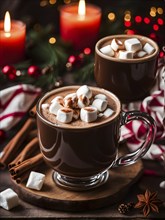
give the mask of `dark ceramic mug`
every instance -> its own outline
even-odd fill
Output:
[[[139,35],[112,35],[103,38],[99,40],[96,44],[95,49],[95,61],[94,74],[97,85],[102,88],[106,89],[112,92],[117,95],[120,100],[124,103],[135,101],[142,99],[148,95],[151,89],[154,85],[156,81],[157,63],[159,51],[158,45],[152,40],[146,37]],[[143,46],[147,41],[151,46],[155,48],[155,50],[152,55],[147,55],[146,57],[130,59],[120,59],[113,57],[108,56],[104,54],[99,49],[109,44],[114,38],[119,40],[122,39],[127,40],[125,39],[136,38],[142,42]]]
[[[99,119],[92,123],[74,124],[53,123],[50,121],[43,115],[41,106],[48,98],[60,95],[63,91],[66,94],[75,92],[80,87],[76,86],[67,86],[52,91],[44,95],[39,101],[37,105],[37,120],[39,143],[43,157],[47,164],[54,170],[53,179],[58,185],[72,190],[85,190],[99,186],[106,182],[109,174],[108,169],[112,167],[126,166],[134,163],[144,155],[150,147],[154,139],[156,128],[154,120],[148,114],[137,111],[127,112],[123,112],[121,109],[121,102],[114,94],[106,90],[95,87],[89,87],[94,94],[101,93],[106,95],[108,100],[109,105],[115,112],[112,116],[103,119]],[[140,120],[144,122],[148,128],[148,132],[146,135],[146,139],[142,145],[134,152],[123,156],[119,158],[118,155],[118,150],[120,135],[120,127],[133,120]]]

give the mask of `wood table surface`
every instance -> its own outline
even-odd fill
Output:
[[[143,215],[140,211],[135,209],[127,215],[123,215],[119,213],[117,209],[120,203],[124,202],[125,203],[132,201],[136,202],[137,200],[136,195],[144,192],[147,188],[153,191],[157,191],[160,199],[165,200],[165,189],[160,189],[159,185],[161,181],[165,180],[165,176],[148,176],[143,174],[141,178],[132,186],[130,188],[124,199],[121,200],[121,202],[107,207],[91,211],[75,212],[68,212],[52,210],[45,209],[34,206],[20,199],[20,204],[16,207],[9,211],[0,208],[0,219],[10,219],[14,218],[18,219],[22,218],[27,219],[39,218],[40,219],[48,218],[61,219],[146,219]],[[10,178],[9,174],[7,170],[2,170],[4,171],[0,171],[0,191],[10,188],[15,189]],[[154,169],[159,172],[163,175],[163,170],[161,166],[156,162],[143,160],[144,168],[150,168]],[[148,215],[147,219],[165,219],[165,207],[161,207],[159,214],[155,213]]]

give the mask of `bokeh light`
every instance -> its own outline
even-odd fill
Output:
[[[111,12],[108,14],[108,18],[110,21],[114,21],[116,17],[115,14],[116,13]]]
[[[50,38],[49,39],[49,43],[51,44],[55,44],[56,42],[56,38],[52,37]]]
[[[135,22],[140,23],[142,22],[142,17],[140,16],[136,16],[135,18]]]

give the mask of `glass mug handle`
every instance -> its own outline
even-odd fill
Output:
[[[146,139],[141,145],[138,149],[133,152],[117,158],[113,165],[113,167],[125,166],[133,164],[139,159],[143,156],[144,156],[146,152],[147,152],[154,140],[156,132],[156,124],[153,118],[146,113],[144,112],[134,111],[131,111],[127,112],[122,112],[122,115],[121,126],[126,124],[131,121],[135,120],[139,120],[144,122],[147,126],[148,128],[148,132],[146,136]]]

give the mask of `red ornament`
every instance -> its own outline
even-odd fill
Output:
[[[7,76],[9,80],[14,80],[16,77],[16,69],[12,66],[7,65],[5,66],[4,66],[2,70],[3,74]]]
[[[27,71],[28,73],[28,75],[35,77],[39,77],[37,76],[41,75],[41,69],[37,66],[33,65],[29,67]]]
[[[4,140],[6,136],[6,132],[4,130],[0,129],[0,142]]]

